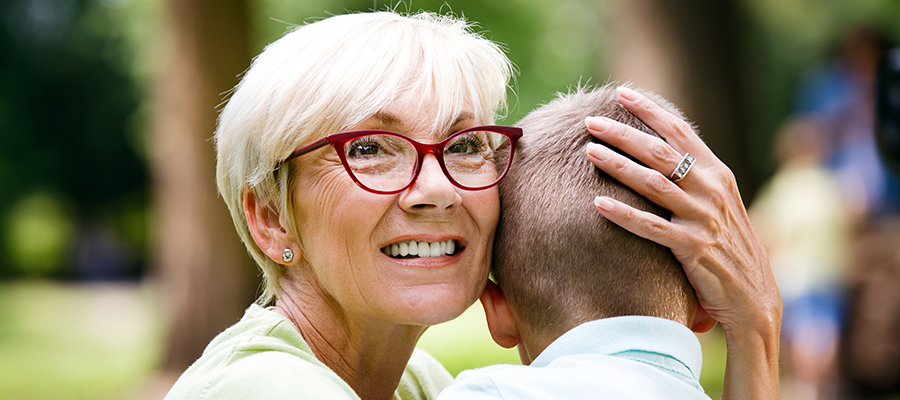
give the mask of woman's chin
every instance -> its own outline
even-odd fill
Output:
[[[396,304],[402,308],[397,310],[395,315],[399,316],[400,322],[413,325],[422,325],[431,326],[452,320],[459,316],[477,300],[477,295],[465,296],[463,290],[458,289],[430,290],[425,293],[417,293],[404,299]]]

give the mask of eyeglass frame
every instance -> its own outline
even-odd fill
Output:
[[[506,176],[513,159],[518,139],[522,137],[523,132],[522,128],[497,125],[485,125],[468,128],[455,132],[442,141],[432,144],[421,143],[401,134],[385,130],[358,130],[336,133],[328,135],[296,150],[275,166],[275,173],[284,164],[296,158],[330,144],[337,153],[346,172],[359,187],[371,193],[386,195],[396,194],[410,187],[418,178],[426,154],[430,152],[435,156],[444,175],[455,187],[465,190],[474,191],[487,189],[496,185]],[[417,160],[410,181],[400,189],[388,191],[372,189],[361,183],[355,175],[347,161],[343,149],[347,143],[357,138],[372,135],[385,135],[397,137],[411,143],[417,152]],[[445,145],[452,139],[462,134],[474,131],[484,131],[496,133],[506,136],[509,140],[501,146],[508,145],[510,146],[506,165],[495,181],[487,185],[476,187],[468,187],[461,184],[452,177],[446,167],[443,155]]]

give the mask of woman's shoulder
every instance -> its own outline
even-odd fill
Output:
[[[453,377],[442,364],[429,354],[422,350],[416,349],[409,361],[396,391],[395,399],[410,400],[417,400],[432,399],[436,398],[439,392],[452,383]]]
[[[167,396],[166,400],[187,399],[263,399],[296,398],[300,393],[304,398],[355,399],[359,398],[348,385],[316,358],[294,325],[277,313],[255,305],[248,308],[241,320],[221,333],[209,344],[201,357],[181,376]]]
[[[167,395],[165,400],[198,399],[271,399],[289,398],[330,399],[359,399],[352,388],[322,362],[317,359],[295,326],[278,313],[254,305],[248,308],[240,321],[227,329],[210,342],[203,354],[179,379]],[[424,400],[436,398],[438,393],[452,382],[452,376],[436,359],[422,350],[416,349],[409,361],[393,398],[400,400]]]

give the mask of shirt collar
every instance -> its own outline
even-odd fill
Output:
[[[699,387],[699,380],[702,363],[702,351],[699,341],[694,333],[684,325],[668,319],[643,316],[624,316],[596,320],[584,323],[570,330],[551,343],[530,365],[534,367],[545,367],[562,356],[580,354],[593,354],[615,356],[649,364],[667,371],[695,386]]]

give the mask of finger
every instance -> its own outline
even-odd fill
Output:
[[[686,218],[700,217],[699,207],[695,200],[682,189],[659,172],[642,166],[624,156],[614,152],[601,144],[595,143],[589,143],[586,148],[589,159],[598,167],[613,178],[637,192],[656,204],[670,211],[674,214]]]
[[[689,152],[704,159],[712,160],[713,153],[700,138],[686,121],[664,110],[657,104],[645,96],[627,87],[621,86],[617,88],[622,105],[660,135],[678,151],[682,153]]]
[[[679,226],[667,220],[652,213],[639,210],[617,200],[604,196],[597,196],[594,201],[597,210],[606,218],[615,224],[636,235],[654,242],[671,249],[686,248],[691,245],[687,241],[688,235],[680,230]]]
[[[635,235],[654,242],[670,249],[681,264],[689,280],[697,291],[698,299],[713,317],[721,321],[721,310],[731,308],[722,304],[730,304],[734,299],[723,293],[722,285],[723,281],[734,275],[733,271],[696,262],[698,259],[709,258],[696,253],[698,246],[696,242],[697,238],[687,226],[667,220],[655,214],[637,209],[612,198],[598,195],[594,200],[594,204],[603,217]]]
[[[615,147],[628,154],[649,167],[658,171],[664,175],[668,176],[674,171],[683,156],[661,139],[650,135],[635,128],[605,117],[589,117],[584,120],[590,133],[605,143]]]

